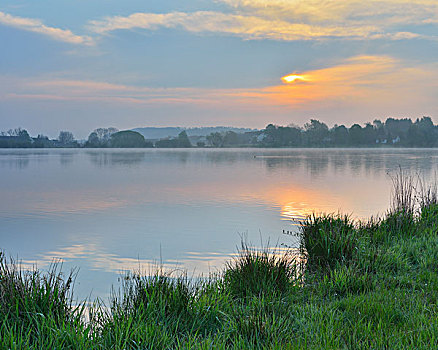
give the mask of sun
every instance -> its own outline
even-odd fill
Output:
[[[292,75],[288,75],[284,76],[281,78],[284,83],[292,83],[298,81],[305,81],[309,80],[305,77],[307,76],[302,75],[290,74]]]

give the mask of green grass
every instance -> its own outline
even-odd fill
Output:
[[[286,293],[298,278],[299,270],[291,251],[284,252],[277,248],[270,249],[268,246],[260,250],[252,248],[246,243],[242,242],[238,257],[227,263],[223,277],[223,282],[225,291],[235,298],[243,298],[255,296],[270,295],[280,295]]]
[[[223,273],[206,279],[188,279],[184,274],[166,273],[158,269],[151,277],[133,273],[125,277],[120,291],[112,293],[107,308],[96,302],[91,308],[72,307],[72,290],[74,275],[64,276],[55,265],[45,273],[36,270],[27,272],[1,255],[0,263],[0,349],[438,349],[438,205],[432,196],[415,210],[396,205],[382,218],[360,223],[352,221],[348,216],[334,215],[311,216],[302,223],[300,236],[302,259],[297,260],[292,251],[266,248],[259,251],[243,243],[236,258],[226,264]],[[402,202],[411,205],[404,192]],[[85,322],[86,310],[90,312]]]

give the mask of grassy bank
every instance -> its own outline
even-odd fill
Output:
[[[122,291],[113,295],[106,309],[97,304],[90,309],[81,307],[72,308],[72,290],[74,276],[64,275],[54,267],[47,273],[24,271],[2,256],[0,266],[0,349],[249,349],[425,349],[438,348],[438,205],[434,193],[425,190],[416,202],[407,181],[395,179],[396,194],[392,208],[383,218],[354,223],[348,216],[336,215],[312,216],[302,223],[300,234],[302,259],[298,260],[292,252],[266,249],[260,252],[243,245],[237,258],[227,264],[222,274],[205,280],[195,280],[158,271],[154,276],[148,277],[132,274],[124,279]]]

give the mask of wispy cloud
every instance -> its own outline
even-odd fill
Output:
[[[100,21],[92,21],[90,26],[93,31],[101,34],[117,30],[138,28],[150,30],[156,30],[160,28],[181,28],[192,33],[218,33],[234,35],[247,39],[266,39],[291,41],[296,40],[308,40],[332,37],[357,38],[382,36],[379,28],[371,25],[367,26],[324,26],[302,23],[293,23],[283,20],[267,19],[255,16],[229,14],[207,11],[200,11],[192,13],[175,12],[164,14],[142,13],[135,13],[127,17],[110,17]]]
[[[344,24],[348,22],[359,24],[371,23],[383,26],[388,26],[396,24],[419,24],[429,20],[438,18],[438,3],[434,0],[370,0],[366,1],[356,0],[324,0],[326,1],[315,0],[216,0],[228,5],[237,11],[241,11],[247,13],[256,13],[262,17],[288,19],[310,23],[335,23]]]
[[[162,28],[178,28],[195,33],[215,33],[233,35],[248,39],[266,39],[290,41],[297,40],[309,40],[333,38],[368,39],[378,39],[382,38],[398,40],[427,37],[420,32],[415,32],[406,29],[400,30],[404,25],[419,25],[427,23],[435,23],[438,18],[438,5],[437,1],[421,0],[372,0],[367,2],[356,0],[329,0],[325,1],[313,0],[217,0],[230,6],[231,12],[200,11],[188,13],[180,12],[173,12],[161,14],[151,13],[134,13],[128,16],[115,16],[89,22],[89,26],[93,32],[102,34],[117,30],[128,30],[138,28],[148,30],[156,30]]]
[[[210,107],[221,109],[257,109],[263,106],[267,110],[277,109],[298,111],[316,106],[323,107],[331,104],[354,105],[366,106],[371,100],[375,106],[395,106],[399,109],[407,106],[434,105],[432,93],[438,88],[438,65],[409,65],[389,56],[355,56],[330,67],[302,72],[284,72],[306,76],[305,80],[295,80],[289,84],[282,83],[279,76],[278,85],[246,89],[241,88],[225,89],[181,88],[158,88],[112,84],[104,82],[73,80],[37,80],[5,81],[0,92],[4,99],[42,100],[91,101],[98,103],[135,105],[145,107],[149,105],[167,105],[171,104]]]
[[[14,16],[0,11],[0,24],[3,25],[12,27],[45,35],[55,40],[73,44],[77,44],[92,45],[94,40],[88,36],[82,36],[74,34],[71,30],[66,29],[62,29],[45,25],[41,20],[37,19],[27,18]]]

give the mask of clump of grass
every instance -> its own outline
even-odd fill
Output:
[[[349,264],[353,258],[357,245],[357,232],[355,227],[349,216],[345,216],[330,214],[323,214],[319,217],[314,214],[305,219],[301,224],[300,246],[307,259],[307,269],[311,271],[319,269],[333,268],[338,264]]]
[[[52,264],[46,274],[36,269],[28,270],[23,269],[12,259],[8,261],[4,254],[0,253],[0,315],[14,322],[23,323],[33,322],[34,319],[39,316],[52,318],[59,324],[71,318],[73,314],[72,300],[72,288],[75,275],[72,271],[66,278],[61,271],[58,264]]]
[[[153,315],[164,320],[168,319],[185,317],[190,310],[193,297],[192,289],[186,276],[184,275],[173,277],[171,272],[167,273],[160,270],[151,276],[143,276],[139,274],[126,275],[123,279],[123,283],[122,290],[120,294],[113,293],[111,302],[113,311],[127,315],[134,315],[140,318],[147,315]]]
[[[4,254],[0,252],[0,348],[12,349],[25,348],[37,349],[90,348],[93,332],[92,328],[84,323],[85,307],[85,302],[78,305],[73,304],[73,288],[75,272],[65,275],[61,272],[61,265],[54,262],[46,272],[37,269],[27,270],[13,260],[6,258]]]
[[[264,294],[279,295],[286,292],[293,281],[297,279],[298,275],[298,267],[295,258],[290,251],[285,251],[281,252],[278,248],[271,248],[265,247],[260,250],[250,247],[246,242],[242,241],[237,257],[226,264],[223,280],[225,289],[234,297],[243,298],[250,296],[256,296]]]
[[[176,274],[176,271],[166,272],[161,268],[151,275],[143,275],[139,273],[129,274],[124,277],[121,289],[118,293],[113,293],[110,300],[111,308],[106,314],[100,313],[97,318],[100,324],[100,337],[105,348],[132,348],[163,349],[176,348],[187,339],[202,338],[216,333],[221,326],[221,319],[225,316],[220,307],[228,304],[227,294],[222,292],[221,281],[213,277],[194,280],[188,279],[185,273]]]
[[[124,276],[120,291],[112,293],[110,300],[110,308],[106,313],[102,312],[96,316],[101,325],[100,336],[105,348],[130,349],[141,348],[174,348],[177,334],[186,333],[193,323],[192,307],[193,303],[193,292],[185,276],[172,277],[171,273],[166,273],[160,269],[152,276],[144,276],[139,273],[128,274]]]

